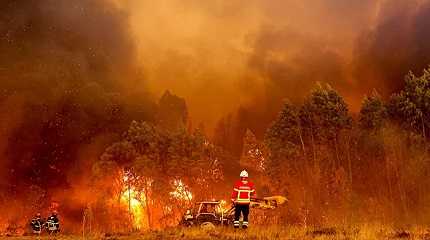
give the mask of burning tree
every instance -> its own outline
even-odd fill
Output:
[[[266,162],[266,150],[264,145],[259,142],[254,134],[251,130],[247,129],[244,137],[242,155],[240,160],[240,164],[248,169],[252,169],[258,172],[264,171]]]
[[[209,184],[201,184],[222,180],[222,170],[219,159],[221,157],[216,147],[209,143],[199,129],[190,134],[182,128],[174,131],[165,129],[148,122],[141,122],[133,121],[128,129],[124,134],[122,140],[111,145],[102,156],[99,163],[94,166],[110,166],[114,171],[104,171],[119,183],[120,187],[115,187],[116,191],[110,191],[112,197],[118,196],[128,212],[134,227],[139,229],[160,227],[160,220],[165,224],[173,224],[172,219],[178,219],[184,208],[189,206],[194,197],[210,192]],[[118,177],[118,172],[123,174]]]

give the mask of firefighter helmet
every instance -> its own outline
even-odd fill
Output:
[[[248,175],[248,172],[245,170],[244,170],[240,173],[240,177],[246,177],[247,179]]]

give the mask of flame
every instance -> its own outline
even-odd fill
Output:
[[[170,195],[175,198],[179,200],[189,201],[189,202],[193,199],[193,195],[186,185],[185,185],[181,179],[178,179],[173,181],[174,191],[170,192]]]
[[[148,218],[148,209],[146,209],[146,200],[147,202],[145,191],[133,184],[139,184],[139,180],[142,180],[142,176],[136,176],[132,173],[128,171],[124,171],[122,179],[123,179],[121,197],[121,204],[123,208],[127,210],[130,215],[131,220],[133,224],[133,229],[140,230],[145,228],[149,228]],[[193,198],[193,194],[180,178],[171,182],[173,187],[173,191],[169,192],[170,196],[178,200],[190,203]],[[167,205],[163,207],[162,211],[166,214],[170,214],[173,210],[172,206]],[[149,186],[152,184],[152,181],[147,181]]]
[[[133,223],[133,229],[141,229],[147,225],[145,221],[146,212],[143,204],[141,204],[145,202],[145,194],[141,191],[136,190],[136,187],[131,184],[131,178],[129,172],[125,172],[123,178],[123,189],[121,197],[121,202],[124,207],[128,209],[131,219]]]
[[[4,231],[7,227],[7,223],[5,222],[0,222],[0,237]]]
[[[121,197],[121,201],[123,205],[129,207],[129,212],[131,215],[133,223],[133,227],[136,229],[141,229],[145,226],[145,222],[144,220],[145,215],[144,208],[142,204],[142,200],[143,200],[141,196],[142,195],[132,188],[130,188],[123,192],[122,196]]]
[[[226,213],[230,208],[231,207],[227,205],[227,201],[223,200],[220,200],[220,202],[219,207],[221,212]]]

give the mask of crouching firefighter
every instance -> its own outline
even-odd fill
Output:
[[[251,199],[256,197],[256,192],[253,183],[248,180],[248,174],[246,170],[243,170],[240,174],[241,179],[236,182],[232,194],[231,199],[234,205],[235,211],[234,228],[239,228],[240,224],[239,220],[241,215],[243,216],[242,228],[246,229],[248,226],[248,221],[249,211]]]
[[[42,230],[43,225],[43,221],[40,213],[37,213],[33,219],[32,219],[30,224],[33,232],[33,234],[37,234],[40,235]]]

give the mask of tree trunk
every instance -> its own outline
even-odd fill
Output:
[[[147,215],[148,227],[151,231],[152,227],[151,214],[151,210],[149,204],[150,206],[149,201],[150,203],[148,191],[149,190],[148,187],[145,187],[144,190],[145,200],[145,204]],[[147,184],[146,182],[145,184]]]
[[[314,168],[315,168],[320,164],[317,164],[316,154],[315,143],[314,138],[314,134],[313,125],[311,121],[310,125],[311,129],[311,141],[313,153],[313,158]]]
[[[335,171],[339,166],[341,162],[340,160],[339,153],[338,139],[338,135],[336,132],[335,136],[334,141],[335,139],[335,144],[334,142],[335,148],[335,152],[336,158],[335,165],[334,163],[333,167]]]
[[[400,162],[401,160],[399,155],[401,154],[396,151],[396,149],[401,149],[400,141],[397,145],[397,141],[396,140],[396,145],[393,150],[395,154],[396,162],[396,167],[394,168],[396,172],[397,181],[397,185],[401,202],[401,204],[403,211],[405,215],[406,220],[408,220],[408,216],[409,216],[408,212],[407,199],[406,193],[404,190],[402,182],[402,178],[399,169]]]
[[[347,155],[349,171],[349,175],[350,187],[352,191],[353,178],[352,173],[352,165],[350,153],[351,146],[350,148],[351,142],[351,138],[350,134],[348,134],[347,149]]]
[[[421,115],[422,129],[422,134],[425,141],[426,139],[426,132],[424,118],[422,113]]]

